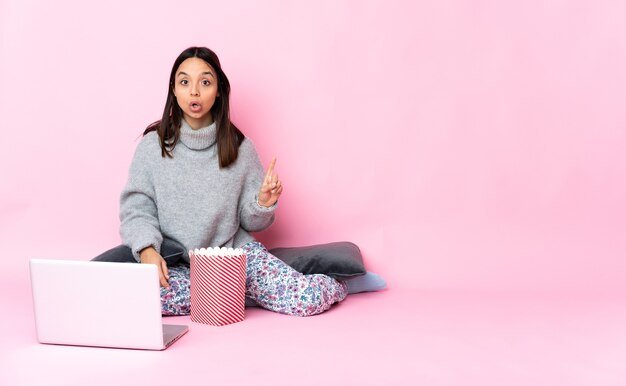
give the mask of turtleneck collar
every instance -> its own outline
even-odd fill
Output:
[[[216,140],[216,123],[214,122],[208,126],[195,130],[183,119],[181,120],[180,137],[180,141],[187,147],[193,150],[202,150],[208,148],[214,144]]]

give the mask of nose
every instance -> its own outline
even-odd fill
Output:
[[[197,86],[196,85],[192,85],[190,89],[190,95],[193,96],[199,96],[199,90]]]

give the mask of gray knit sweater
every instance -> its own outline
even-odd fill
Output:
[[[130,169],[127,183],[121,194],[120,203],[120,231],[123,243],[131,248],[135,257],[139,261],[138,251],[152,245],[159,253],[163,237],[167,237],[180,243],[187,249],[221,246],[230,247],[240,247],[254,239],[249,233],[265,229],[273,223],[275,206],[266,209],[257,203],[257,195],[264,177],[264,170],[252,142],[246,138],[240,146],[237,160],[227,168],[219,169],[215,124],[194,131],[183,119],[181,127],[180,140],[173,150],[173,158],[162,157],[157,132],[151,132],[144,136],[137,147]],[[185,252],[185,260],[190,259]]]

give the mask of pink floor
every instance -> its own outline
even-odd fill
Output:
[[[190,324],[190,332],[168,349],[162,352],[43,345],[37,344],[28,281],[14,279],[3,280],[0,362],[0,385],[153,385],[192,384],[233,385],[245,384],[266,385],[508,385],[626,385],[626,310],[623,300],[561,296],[535,296],[429,292],[395,289],[375,293],[354,295],[325,314],[309,318],[288,317],[257,309],[248,309],[244,322],[224,327],[211,327],[193,323],[186,317],[167,318],[168,323]]]

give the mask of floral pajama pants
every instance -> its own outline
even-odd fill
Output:
[[[309,316],[321,313],[329,309],[333,303],[342,301],[347,295],[347,287],[345,283],[321,274],[305,275],[298,272],[271,254],[267,250],[261,243],[254,241],[245,245],[243,249],[247,256],[246,289],[246,296],[254,301],[261,307],[284,314],[300,316]],[[161,288],[162,310],[163,315],[185,315],[190,313],[190,270],[187,264],[180,264],[169,268],[169,289]]]

